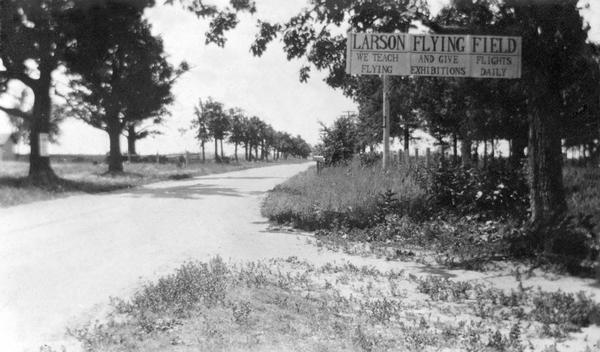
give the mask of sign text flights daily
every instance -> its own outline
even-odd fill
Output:
[[[347,45],[347,72],[351,74],[366,75],[404,75],[427,76],[465,77],[490,78],[521,78],[521,38],[509,36],[416,34],[398,33],[349,33]]]

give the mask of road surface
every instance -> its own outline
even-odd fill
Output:
[[[131,190],[101,195],[81,195],[0,209],[0,351],[38,351],[41,344],[73,343],[65,335],[65,328],[88,319],[106,306],[109,296],[130,295],[140,283],[171,271],[188,259],[205,260],[219,253],[226,260],[284,257],[315,251],[301,235],[268,232],[266,219],[260,217],[260,201],[265,192],[289,177],[308,168],[310,163],[258,168],[179,181],[162,182]]]

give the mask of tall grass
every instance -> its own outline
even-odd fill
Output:
[[[291,223],[293,226],[309,230],[334,227],[339,225],[360,228],[372,225],[373,218],[377,216],[383,201],[382,196],[388,191],[394,192],[394,197],[405,213],[412,214],[421,211],[424,203],[425,193],[420,181],[422,170],[401,165],[394,165],[384,173],[379,165],[363,167],[357,159],[348,165],[324,168],[320,174],[316,176],[316,170],[312,168],[294,177],[273,189],[264,201],[262,209],[263,215],[278,223]]]

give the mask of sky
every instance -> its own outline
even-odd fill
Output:
[[[204,35],[208,24],[178,6],[158,5],[146,11],[145,16],[153,27],[153,33],[162,37],[169,61],[175,65],[186,60],[193,68],[181,77],[172,89],[176,100],[169,108],[171,115],[159,129],[163,134],[138,141],[138,152],[142,154],[196,152],[199,147],[191,132],[182,133],[181,129],[188,129],[198,100],[211,97],[229,107],[241,107],[249,116],[257,116],[279,130],[302,135],[309,143],[316,144],[319,138],[320,122],[328,124],[348,111],[357,111],[356,105],[339,91],[332,89],[322,81],[326,74],[313,71],[308,83],[299,83],[298,71],[305,62],[301,60],[287,61],[279,39],[270,44],[266,53],[261,58],[253,57],[249,50],[255,35],[257,18],[273,21],[284,21],[306,6],[308,0],[256,0],[258,12],[253,15],[243,14],[236,29],[228,33],[225,48],[204,44]],[[57,144],[50,145],[50,152],[54,154],[102,154],[108,152],[108,136],[105,132],[91,127],[78,120],[68,119],[61,126],[62,133]],[[600,0],[584,0],[582,4],[589,2],[590,8],[581,12],[592,27],[588,35],[592,40],[600,42]],[[7,117],[0,113],[0,133],[11,132]],[[437,12],[448,0],[429,0],[432,12]],[[17,152],[26,153],[28,148],[21,144]],[[214,3],[224,4],[227,0],[215,0]],[[122,150],[126,151],[126,142],[122,140]]]

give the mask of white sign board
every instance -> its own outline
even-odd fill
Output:
[[[359,75],[402,75],[425,76],[492,78],[521,78],[521,38],[506,36],[452,35],[430,34],[384,33],[349,33],[347,41],[347,73]]]

